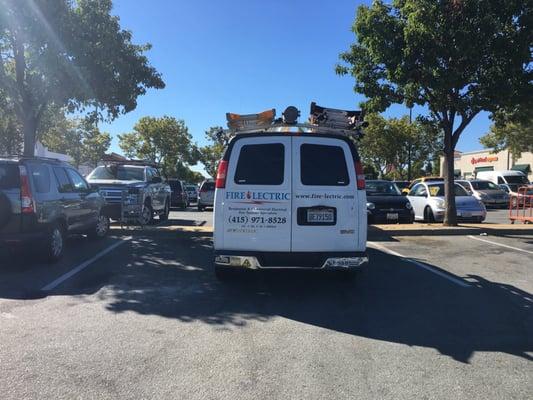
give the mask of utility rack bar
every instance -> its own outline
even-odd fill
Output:
[[[224,131],[234,135],[250,133],[271,133],[275,132],[284,133],[329,133],[342,135],[350,137],[359,138],[363,136],[362,129],[369,124],[363,120],[362,111],[352,111],[320,107],[313,102],[311,105],[310,114],[308,123],[298,123],[297,120],[300,114],[297,108],[292,106],[287,107],[283,113],[281,118],[275,119],[276,112],[274,108],[257,114],[249,114],[243,115],[231,113],[226,114],[229,129]]]

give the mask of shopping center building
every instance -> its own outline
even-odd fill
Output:
[[[456,177],[469,178],[474,178],[476,173],[480,171],[505,170],[516,170],[524,172],[528,177],[529,181],[533,181],[533,153],[529,152],[523,152],[520,157],[514,158],[510,151],[504,150],[497,153],[491,153],[489,148],[484,150],[469,152],[464,152],[456,151],[454,159],[454,173]],[[444,160],[441,156],[441,171],[443,171]]]

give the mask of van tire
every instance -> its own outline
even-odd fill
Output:
[[[50,263],[54,263],[61,259],[64,253],[65,241],[66,236],[64,228],[61,224],[55,222],[48,230],[46,234],[43,246],[43,251],[45,259]]]
[[[234,270],[229,268],[216,265],[215,266],[214,268],[215,272],[215,276],[217,280],[222,282],[231,280],[231,279],[235,274],[236,270],[235,272]]]

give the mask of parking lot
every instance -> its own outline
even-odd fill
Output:
[[[110,237],[100,242],[91,242],[82,237],[69,239],[70,248],[62,261],[54,266],[38,263],[29,248],[15,255],[4,255],[0,265],[0,399],[43,398],[214,398],[422,398],[529,399],[533,390],[533,234],[428,236],[415,233],[400,236],[374,235],[369,238],[370,263],[351,282],[338,275],[284,272],[248,274],[228,283],[218,283],[212,274],[211,211],[201,213],[191,210],[171,213],[169,221],[142,231],[113,229]],[[488,220],[504,217],[506,210],[490,212]]]

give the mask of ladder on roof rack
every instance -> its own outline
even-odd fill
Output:
[[[283,118],[275,119],[276,112],[274,108],[260,113],[243,115],[231,113],[226,114],[229,131],[234,135],[247,133],[272,132],[331,133],[343,135],[358,138],[363,137],[362,129],[369,124],[363,120],[362,111],[352,111],[328,108],[322,107],[313,102],[311,105],[310,114],[308,123],[297,123],[297,118],[300,113],[295,107],[289,106],[283,114]]]

